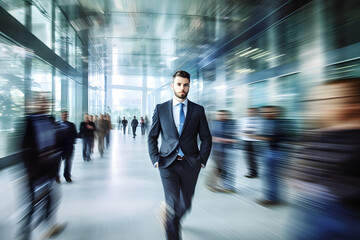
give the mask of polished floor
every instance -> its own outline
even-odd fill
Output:
[[[123,135],[119,130],[113,130],[111,138],[111,146],[106,150],[103,159],[99,155],[95,145],[94,153],[90,162],[83,162],[81,154],[81,145],[80,141],[76,144],[76,148],[72,172],[74,183],[67,183],[62,179],[62,183],[56,186],[61,190],[61,201],[57,217],[58,222],[67,223],[65,230],[59,235],[51,239],[65,240],[158,240],[165,239],[161,224],[155,216],[154,211],[163,199],[163,193],[159,174],[157,169],[153,168],[147,153],[147,140],[145,136],[138,135],[135,139],[130,135]],[[240,150],[234,150],[232,154],[235,161],[236,180],[237,193],[232,194],[211,192],[205,186],[207,175],[211,167],[211,158],[207,167],[201,171],[194,199],[191,213],[184,218],[182,233],[184,240],[233,240],[237,239],[254,240],[262,239],[271,240],[285,239],[285,234],[289,219],[291,207],[284,205],[268,208],[263,207],[255,203],[256,199],[261,198],[261,179],[248,179],[243,176],[246,172],[245,164]],[[13,239],[16,222],[15,205],[17,193],[15,193],[17,177],[20,173],[11,169],[6,169],[0,172],[1,191],[0,224],[0,239]],[[34,238],[38,237],[35,231]]]

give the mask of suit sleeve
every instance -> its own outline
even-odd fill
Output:
[[[200,150],[201,163],[205,166],[209,157],[212,145],[212,137],[209,128],[204,109],[205,108],[201,107],[201,117],[199,127],[199,136],[201,141]]]
[[[159,115],[158,106],[156,106],[152,119],[152,125],[148,135],[148,147],[149,155],[154,166],[155,163],[159,162],[159,154],[158,143],[158,139],[161,129],[160,121],[159,119]]]
[[[74,145],[76,143],[76,139],[78,135],[77,131],[76,126],[73,122],[72,124],[72,128],[73,127],[72,131],[73,143]]]

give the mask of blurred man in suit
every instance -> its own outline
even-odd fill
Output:
[[[184,214],[190,209],[192,198],[194,194],[196,184],[201,167],[205,166],[211,150],[212,139],[203,107],[192,102],[187,99],[190,85],[190,74],[184,71],[177,71],[173,76],[173,80],[171,86],[174,92],[173,99],[161,104],[157,105],[154,111],[153,119],[151,128],[148,138],[148,147],[151,160],[154,166],[159,168],[165,195],[166,204],[165,213],[165,226],[167,239],[176,240],[181,239],[180,228],[180,221]],[[161,132],[162,142],[160,149],[158,147],[158,138]],[[197,140],[199,135],[201,143],[199,151]]]
[[[68,182],[72,182],[71,175],[71,171],[73,155],[74,145],[76,141],[77,133],[76,127],[74,123],[68,121],[68,111],[62,111],[61,114],[61,128],[64,136],[64,140],[62,146],[62,158],[64,161],[64,173],[63,175],[67,183]],[[60,183],[60,179],[59,174],[56,178],[56,182]],[[59,171],[60,173],[60,169],[59,167]]]

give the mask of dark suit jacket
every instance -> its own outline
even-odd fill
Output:
[[[206,165],[210,152],[212,144],[212,138],[211,136],[203,107],[188,100],[187,112],[182,132],[180,137],[173,118],[173,111],[172,100],[163,103],[157,105],[154,112],[152,126],[148,138],[148,148],[150,157],[153,164],[158,163],[160,168],[166,168],[175,160],[180,146],[189,164],[194,167],[202,164]],[[161,146],[159,151],[158,147],[158,137],[161,132]],[[198,134],[201,141],[200,151],[198,145]]]

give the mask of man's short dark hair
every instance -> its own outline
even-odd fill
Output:
[[[359,103],[360,101],[360,78],[354,78],[356,77],[350,78],[340,78],[332,80],[327,81],[322,85],[335,85],[346,84],[349,86],[348,91],[349,97],[352,97],[348,99],[350,99],[355,103]]]
[[[227,117],[231,117],[231,113],[232,115],[231,111],[222,109],[221,110],[217,110],[217,114],[229,116]]]
[[[176,78],[174,77],[178,77],[176,76],[189,79],[190,82],[190,74],[188,72],[181,70],[178,71],[176,71],[173,76],[173,80]]]

